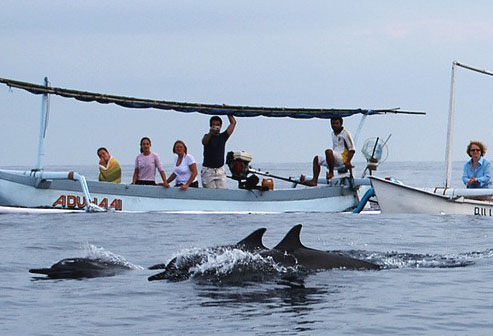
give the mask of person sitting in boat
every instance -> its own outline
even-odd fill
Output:
[[[118,183],[121,183],[121,177],[122,173],[121,168],[119,162],[115,158],[111,156],[107,149],[104,147],[102,147],[97,150],[97,154],[100,159],[99,164],[99,168],[100,172],[99,177],[99,181]]]
[[[140,154],[136,157],[135,164],[135,168],[133,176],[132,184],[149,185],[156,185],[155,179],[156,173],[156,169],[158,170],[162,178],[164,187],[169,188],[169,184],[167,181],[166,175],[161,163],[159,156],[155,153],[151,153],[151,140],[147,137],[143,137],[140,142]]]
[[[305,181],[305,176],[301,174],[300,181],[304,184],[310,186],[317,186],[321,166],[328,167],[327,182],[334,177],[334,168],[344,166],[348,169],[352,168],[351,161],[355,153],[355,147],[353,139],[349,131],[345,129],[344,130],[342,117],[331,117],[332,139],[333,145],[332,149],[325,150],[325,155],[316,155],[313,160],[313,176],[312,180]]]
[[[471,141],[467,147],[467,154],[472,158],[465,163],[464,168],[462,179],[467,188],[489,188],[491,184],[490,173],[490,161],[484,158],[486,151],[486,145],[479,141]]]
[[[204,147],[203,156],[203,161],[201,173],[202,184],[206,188],[210,188],[223,189],[227,188],[226,171],[224,167],[225,157],[225,146],[227,141],[235,129],[236,123],[234,116],[228,114],[228,117],[230,124],[224,132],[220,133],[222,123],[222,119],[218,116],[214,116],[210,118],[210,128],[209,133],[205,134],[202,140],[202,143]]]
[[[174,168],[173,172],[166,181],[169,183],[176,180],[175,187],[179,187],[183,190],[185,190],[189,187],[198,188],[197,174],[197,167],[195,159],[192,155],[187,153],[187,147],[183,141],[177,140],[173,146],[173,153],[177,154],[174,161]]]

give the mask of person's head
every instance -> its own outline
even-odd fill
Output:
[[[173,153],[178,154],[183,153],[187,154],[187,147],[183,141],[182,140],[178,140],[174,143],[173,148]]]
[[[331,127],[335,133],[337,133],[341,131],[343,127],[343,121],[342,117],[332,117],[331,120]]]
[[[470,141],[470,142],[467,147],[467,153],[471,158],[484,156],[486,153],[486,145],[479,141]],[[479,154],[479,156],[476,155]]]
[[[102,159],[107,162],[110,158],[110,155],[108,151],[105,147],[100,147],[97,151],[97,156],[101,159]]]
[[[149,152],[151,147],[151,142],[150,138],[146,137],[143,137],[140,141],[140,153]]]
[[[222,119],[218,116],[212,116],[210,119],[210,126],[216,125],[221,126],[222,126]]]
[[[214,116],[210,118],[210,127],[213,134],[219,134],[222,124],[222,119],[218,116]]]

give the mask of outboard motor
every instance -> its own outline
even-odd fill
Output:
[[[241,189],[256,189],[260,178],[253,174],[249,176],[251,166],[249,164],[252,160],[252,155],[244,151],[234,151],[236,152],[229,151],[226,156],[226,162],[232,174],[232,178],[238,181],[238,187]]]

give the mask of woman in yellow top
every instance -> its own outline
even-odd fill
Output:
[[[121,183],[121,168],[119,162],[115,158],[110,155],[108,151],[105,147],[102,147],[97,150],[97,154],[100,159],[99,164],[100,173],[99,176],[99,181],[118,183]]]

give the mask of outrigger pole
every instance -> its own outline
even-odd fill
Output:
[[[447,167],[446,168],[445,184],[445,188],[449,188],[451,184],[452,176],[452,160],[453,138],[452,134],[454,129],[455,109],[455,69],[457,63],[455,60],[452,64],[451,83],[450,88],[449,111],[448,126],[447,131],[446,152],[446,156],[445,158]]]
[[[452,165],[453,137],[455,114],[455,78],[456,66],[462,67],[462,68],[483,74],[493,76],[493,72],[488,71],[463,64],[453,60],[452,65],[451,81],[450,90],[449,111],[448,126],[447,131],[446,154],[445,159],[446,165],[445,188],[449,188],[451,184],[452,176]]]
[[[79,181],[83,193],[86,199],[86,211],[90,212],[95,211],[106,211],[91,201],[91,197],[87,183],[87,182],[84,176],[76,172],[44,172],[43,163],[45,152],[45,144],[48,122],[50,106],[50,94],[48,90],[42,94],[42,100],[39,137],[37,163],[35,169],[31,170],[31,175],[36,178],[36,187],[40,186],[45,180],[70,180]],[[50,88],[50,84],[46,76],[44,80],[46,88]]]
[[[49,104],[50,100],[48,95],[50,94],[44,93],[42,97],[41,117],[40,124],[40,128],[38,146],[38,150],[37,163],[35,169],[37,171],[43,171],[43,161],[45,153],[45,143],[47,127],[49,114]],[[45,86],[48,87],[50,85],[47,77],[44,78]]]

